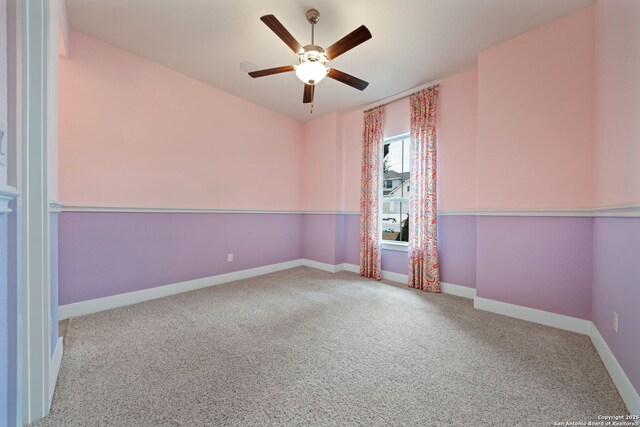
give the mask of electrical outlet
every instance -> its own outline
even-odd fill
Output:
[[[233,262],[233,255],[231,252],[229,255],[228,253],[228,259],[227,257],[228,262]]]
[[[619,324],[619,319],[618,314],[615,310],[613,313],[613,328],[616,333],[618,332]]]

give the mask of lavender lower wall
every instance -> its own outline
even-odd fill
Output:
[[[476,275],[477,295],[481,297],[584,319],[591,319],[592,260],[593,256],[593,219],[584,217],[477,217],[477,264]]]
[[[58,289],[58,266],[58,227],[59,213],[50,213],[50,272],[51,276],[50,281],[50,311],[52,328],[51,329],[51,354],[53,355],[57,344],[58,334]]]
[[[343,240],[344,246],[344,262],[352,264],[359,265],[360,235],[360,214],[351,214],[345,215],[344,222],[344,236]]]
[[[338,264],[344,262],[359,265],[359,242],[360,216],[356,214],[323,214],[321,215],[304,215],[303,250],[304,258],[331,264]],[[441,216],[439,219],[438,236],[441,271],[441,277],[443,281],[469,287],[475,287],[476,264],[476,216]],[[382,270],[407,275],[408,257],[406,252],[390,250],[382,250]]]
[[[387,250],[383,249],[381,252],[381,267],[383,271],[384,271],[402,274],[408,274],[408,253],[404,251],[392,250]]]
[[[593,321],[627,375],[636,390],[640,392],[640,218],[594,218],[593,310],[592,315]],[[613,329],[613,310],[619,314],[618,334]]]
[[[359,265],[359,244],[360,216],[356,214],[305,214],[303,222],[303,257],[310,260],[317,261],[334,265],[344,263]],[[398,251],[382,250],[382,266],[383,270],[407,275],[407,253]]]
[[[475,216],[438,216],[438,248],[441,280],[444,282],[474,288],[476,287],[476,268],[477,220]]]
[[[342,254],[337,253],[336,247],[338,242],[342,240],[338,232],[340,227],[341,221],[340,215],[328,214],[308,214],[302,216],[302,258],[335,265],[341,263]]]
[[[335,265],[345,262],[358,265],[359,255],[359,214],[209,214],[112,213],[62,213],[60,219],[60,305],[302,258]],[[593,219],[568,217],[502,217],[440,216],[439,221],[439,250],[442,281],[477,288],[478,296],[586,319],[590,319],[591,309]],[[382,270],[407,274],[407,252],[382,250]],[[227,263],[227,253],[234,253],[235,262]]]
[[[359,265],[359,214],[201,214],[123,213],[66,213],[51,216],[52,242],[52,258],[59,252],[59,273],[54,266],[58,264],[52,259],[52,285],[60,281],[59,305],[67,304],[255,267],[302,258],[335,265],[344,262]],[[475,217],[458,216],[440,218],[439,236],[443,281],[475,287]],[[382,250],[382,268],[386,271],[407,274],[407,252]],[[52,286],[52,303],[57,302],[57,286]],[[234,253],[235,261],[231,263],[226,262],[228,253]],[[52,307],[52,315],[57,317],[57,308]],[[59,223],[60,242],[57,241]]]
[[[298,259],[302,257],[302,215],[297,214],[149,213],[73,213],[65,212],[60,215],[59,224],[60,239],[59,244],[59,303],[62,305],[246,269]],[[227,263],[227,253],[234,253],[234,262]]]
[[[640,298],[640,218],[440,216],[438,230],[441,277],[444,282],[476,288],[478,296],[565,315],[593,320],[636,388],[640,387],[640,365],[636,362],[640,349],[640,313],[636,306]],[[62,213],[59,219],[60,304],[67,304],[255,267],[304,258],[330,264],[359,264],[359,215],[309,214],[172,214],[146,213]],[[407,274],[407,252],[382,250],[382,270]],[[615,335],[610,326],[613,309],[620,314],[620,331]],[[235,262],[227,263],[227,253],[234,253]],[[6,297],[0,291],[0,304],[6,304]],[[0,362],[6,366],[6,356],[0,355]],[[56,223],[52,216],[52,233]]]

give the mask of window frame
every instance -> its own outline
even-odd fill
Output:
[[[379,204],[379,224],[378,228],[379,240],[381,245],[381,249],[386,250],[391,250],[395,251],[408,252],[408,242],[402,241],[397,241],[385,240],[382,238],[383,224],[383,206],[385,202],[395,202],[410,201],[410,197],[399,197],[387,198],[383,197],[385,187],[384,182],[384,146],[395,142],[410,139],[410,133],[406,133],[390,137],[384,138],[379,150],[380,166],[379,173],[381,184],[379,187],[379,200],[382,200]],[[403,186],[404,182],[399,185]],[[411,185],[410,180],[408,185]]]

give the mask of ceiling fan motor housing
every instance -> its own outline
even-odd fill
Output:
[[[329,60],[326,56],[324,49],[319,46],[311,44],[311,45],[304,46],[304,52],[299,55],[299,65],[295,67],[297,76],[304,82],[310,85],[314,85],[324,78],[328,74],[329,70],[326,64]]]
[[[324,50],[320,46],[314,45],[308,45],[304,47],[304,52],[299,55],[299,59],[300,63],[311,61],[312,62],[317,62],[325,64],[329,61],[326,55]]]

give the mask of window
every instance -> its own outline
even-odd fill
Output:
[[[386,139],[383,144],[382,183],[382,242],[408,242],[409,191],[410,187],[409,164],[409,136]]]

